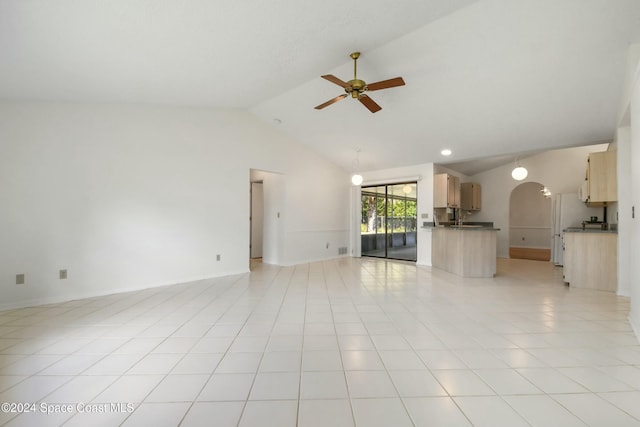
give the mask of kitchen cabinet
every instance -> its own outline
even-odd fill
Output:
[[[444,227],[435,227],[432,233],[432,266],[463,277],[483,277],[487,278],[494,277],[496,273],[497,245],[497,230],[489,227],[466,228]]]
[[[563,273],[564,281],[568,283],[573,287],[615,292],[617,288],[617,234],[613,232],[592,230],[579,230],[573,231],[569,229],[564,231],[564,260]]]
[[[603,206],[608,202],[617,202],[617,178],[616,151],[605,151],[601,152],[590,153],[588,159],[586,176],[587,202],[588,206]]]
[[[449,174],[443,173],[434,175],[434,208],[460,208],[460,190],[459,177]]]
[[[460,201],[461,209],[465,211],[479,211],[481,208],[481,188],[480,184],[468,182],[469,183],[462,183],[460,186]]]

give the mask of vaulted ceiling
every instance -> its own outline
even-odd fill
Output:
[[[137,104],[245,109],[345,168],[350,170],[358,148],[362,171],[421,163],[465,160],[608,141],[614,137],[629,45],[640,42],[640,1],[634,0],[400,0],[338,1],[276,0],[268,1],[196,0],[3,0],[0,4],[0,99]],[[369,94],[384,108],[373,115],[355,100],[347,99],[319,111],[312,107],[343,93],[341,88],[319,77],[330,73],[348,81],[353,75],[350,52],[361,51],[357,77],[372,82],[402,75],[407,85]],[[438,152],[445,147],[453,150],[453,156],[445,161]]]

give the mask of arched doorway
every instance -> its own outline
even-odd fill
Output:
[[[511,193],[510,198],[509,223],[509,257],[513,258],[549,261],[551,256],[552,232],[552,202],[550,197],[544,193],[544,185],[534,182],[527,182],[517,186]]]

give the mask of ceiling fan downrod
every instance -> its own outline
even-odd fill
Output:
[[[357,78],[357,60],[360,56],[360,52],[354,52],[349,55],[354,61],[354,77],[352,81],[347,82],[350,86],[349,88],[345,88],[346,92],[351,94],[352,98],[359,98],[360,95],[367,90],[366,82]]]

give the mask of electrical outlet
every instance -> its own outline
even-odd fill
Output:
[[[25,274],[17,274],[16,277],[16,283],[17,285],[21,285],[25,283]]]
[[[221,260],[221,256],[222,255],[218,254],[216,256],[216,261],[220,261]]]
[[[67,279],[67,270],[65,269],[61,269],[63,270],[59,270],[59,279]]]

